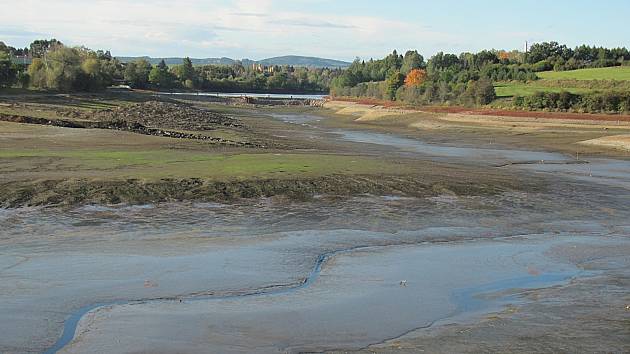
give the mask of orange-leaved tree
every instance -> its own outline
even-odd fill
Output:
[[[404,82],[406,87],[410,87],[419,86],[423,84],[426,80],[427,78],[427,74],[426,70],[422,69],[412,69],[406,77]]]

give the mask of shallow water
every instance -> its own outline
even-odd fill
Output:
[[[248,293],[272,286],[289,287],[299,284],[307,277],[321,254],[363,246],[368,247],[429,242],[457,242],[549,233],[575,237],[615,234],[630,216],[625,197],[614,192],[590,187],[584,190],[586,199],[572,198],[572,189],[562,188],[550,194],[509,194],[492,197],[444,197],[421,199],[365,196],[342,201],[317,200],[309,203],[280,204],[265,200],[252,204],[233,205],[182,203],[134,207],[116,206],[88,206],[70,210],[48,209],[5,210],[0,215],[0,313],[4,314],[0,327],[0,343],[4,353],[19,348],[38,351],[51,346],[61,334],[64,321],[82,308],[93,304],[165,298],[193,299],[200,296]],[[327,300],[317,305],[324,309],[338,294],[340,300],[359,288],[329,285],[323,275],[322,281],[313,283],[328,294]],[[412,274],[396,273],[409,270],[406,261],[389,271],[388,286],[404,278],[414,283],[420,282]],[[347,255],[361,261],[352,265],[354,273],[367,271],[372,258],[368,256]],[[345,344],[354,345],[394,334],[371,332],[361,340]],[[447,302],[432,318],[447,315],[456,303]],[[335,272],[343,256],[326,265],[325,272]],[[446,257],[427,269],[439,268],[450,263],[452,257]],[[339,315],[339,324],[332,320],[331,324],[340,328],[349,324]],[[410,326],[408,321],[392,327],[397,331]],[[564,273],[566,268],[554,268],[549,274]],[[520,278],[523,274],[521,270],[505,277]],[[442,295],[448,297],[448,286],[443,286]],[[418,325],[430,317],[417,317]],[[395,251],[387,261],[400,257]],[[303,345],[315,345],[315,339]]]
[[[273,118],[311,128],[317,128],[332,134],[338,139],[355,143],[367,144],[363,151],[370,151],[370,145],[375,153],[391,153],[390,149],[406,155],[410,154],[437,161],[465,164],[485,165],[495,167],[507,167],[566,177],[588,183],[594,183],[630,189],[630,161],[601,158],[589,158],[578,160],[574,157],[559,153],[540,151],[532,151],[502,147],[494,148],[480,147],[459,143],[436,143],[389,134],[367,131],[355,131],[344,129],[327,130],[319,128],[312,124],[322,120],[320,116],[309,114],[270,114]]]
[[[72,353],[98,348],[111,352],[156,351],[205,351],[225,353],[318,351],[339,348],[358,348],[396,336],[415,328],[428,326],[444,318],[453,318],[461,313],[492,308],[492,302],[481,300],[477,296],[515,288],[522,289],[559,284],[580,273],[575,266],[551,260],[542,254],[553,245],[562,244],[565,240],[558,238],[552,242],[531,240],[511,243],[486,241],[472,244],[428,245],[365,249],[337,255],[326,264],[317,280],[310,287],[300,287],[292,291],[250,296],[237,296],[212,299],[159,302],[118,306],[98,312],[91,332],[82,337],[82,342],[66,351]],[[168,340],[156,339],[169,332],[168,328],[178,328],[177,344]],[[137,337],[153,339],[138,343]],[[406,287],[399,284],[399,279],[406,279]],[[534,266],[539,274],[530,274]],[[114,337],[118,344],[110,345]]]
[[[515,164],[506,168],[547,174],[552,182],[544,193],[511,193],[489,197],[441,197],[421,199],[384,196],[362,196],[341,201],[323,198],[307,203],[279,203],[272,200],[247,201],[241,204],[186,203],[133,206],[86,206],[69,210],[32,208],[0,211],[0,352],[43,351],[48,348],[90,353],[96,348],[109,352],[127,352],[138,349],[168,352],[182,348],[197,351],[210,347],[219,352],[318,350],[328,348],[355,348],[394,337],[443,319],[452,320],[478,311],[484,312],[520,298],[512,296],[484,296],[520,288],[557,285],[574,276],[587,276],[576,265],[549,255],[551,247],[568,244],[627,243],[630,215],[627,187],[630,180],[628,162],[598,159],[587,165]],[[479,164],[519,163],[532,160],[565,161],[564,155],[549,153],[439,145],[378,133],[335,131],[336,136],[386,154],[394,151],[454,162],[466,161]],[[97,320],[99,331],[92,329],[77,343],[71,343],[78,320]],[[276,117],[297,124],[311,124],[318,117],[284,115]],[[398,285],[404,278],[408,287]]]
[[[238,98],[243,97],[260,98],[283,99],[305,99],[320,100],[327,96],[326,95],[318,94],[276,94],[254,93],[241,92],[239,93],[230,93],[208,92],[198,92],[194,93],[186,92],[164,93],[164,92],[159,95],[186,95],[209,96],[217,97]]]
[[[463,159],[470,161],[483,162],[488,164],[507,163],[517,163],[537,161],[546,161],[551,162],[569,160],[564,155],[557,153],[504,149],[494,149],[466,146],[443,145],[423,142],[422,140],[406,138],[390,134],[356,131],[338,130],[334,132],[339,134],[342,139],[349,141],[363,143],[374,144],[393,147],[403,150],[438,158]]]

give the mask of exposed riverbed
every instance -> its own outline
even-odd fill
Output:
[[[387,134],[316,129],[311,133],[318,139],[336,138],[379,154],[404,154],[445,161],[496,166],[531,175],[542,174],[552,182],[545,192],[506,193],[494,196],[472,197],[403,198],[386,196],[362,196],[341,200],[320,198],[304,203],[258,200],[229,205],[184,203],[137,206],[85,206],[72,209],[22,209],[0,210],[0,352],[14,353],[43,351],[77,353],[100,351],[109,353],[150,352],[292,352],[363,348],[425,327],[450,322],[474,320],[478,315],[528,301],[518,295],[525,289],[556,286],[598,275],[589,262],[618,263],[620,254],[594,254],[577,259],[566,256],[568,248],[588,254],[602,245],[623,250],[630,247],[628,195],[629,166],[627,161],[600,159],[577,165],[570,156],[555,153],[457,145],[438,145]],[[297,124],[311,124],[322,118],[286,115],[276,117]]]

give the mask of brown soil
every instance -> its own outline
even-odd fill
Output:
[[[79,179],[20,181],[0,184],[0,207],[9,208],[28,206],[54,205],[107,204],[137,204],[176,201],[229,201],[238,199],[282,196],[297,200],[307,200],[316,195],[325,195],[346,196],[364,194],[427,197],[443,195],[488,195],[501,193],[510,190],[525,189],[532,190],[540,187],[513,180],[468,175],[464,178],[443,179],[441,176],[397,175],[332,175],[312,178],[284,179],[265,179],[220,181],[197,178],[179,179],[164,179],[156,181],[145,181],[136,179],[118,180],[97,180]]]
[[[452,113],[472,115],[481,115],[507,117],[543,118],[554,119],[588,120],[595,121],[610,121],[614,122],[619,121],[630,122],[630,115],[612,114],[597,114],[581,113],[559,112],[525,111],[488,108],[476,108],[457,106],[425,106],[419,107],[406,105],[398,102],[372,99],[334,98],[335,101],[351,102],[359,104],[378,106],[389,108],[395,107],[422,112],[441,113]]]
[[[112,121],[122,121],[132,124],[139,124],[147,127],[169,129],[177,129],[193,131],[213,130],[220,126],[242,128],[242,124],[238,119],[222,114],[213,112],[182,103],[174,103],[155,101],[139,103],[109,109],[94,111],[89,113],[78,111],[66,113],[66,115],[75,118],[91,119],[99,121],[111,122]]]
[[[437,113],[454,113],[474,115],[484,115],[489,116],[512,117],[538,118],[551,119],[559,119],[601,121],[613,121],[611,122],[622,121],[626,122],[630,120],[630,115],[589,114],[585,113],[553,112],[527,111],[507,110],[484,108],[450,107],[424,107],[419,110]]]
[[[113,120],[93,121],[81,120],[59,119],[50,119],[6,114],[0,113],[0,121],[28,124],[45,125],[67,128],[86,129],[104,129],[124,131],[140,134],[154,136],[182,139],[201,140],[223,145],[243,147],[265,147],[258,144],[247,142],[240,142],[194,133],[166,130],[159,128],[151,128],[146,126],[131,119],[131,122],[118,118]],[[206,125],[206,130],[212,130],[212,127]]]

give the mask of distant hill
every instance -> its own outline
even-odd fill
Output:
[[[319,68],[323,67],[334,68],[344,68],[348,67],[352,63],[337,60],[313,57],[297,56],[281,56],[279,57],[270,58],[258,61],[259,64],[266,65],[286,65],[306,67],[317,67]]]
[[[182,64],[183,58],[175,57],[160,58],[156,57],[156,58],[145,56],[140,57],[115,57],[119,60],[124,63],[136,60],[142,59],[146,60],[153,65],[157,65],[163,59],[167,65],[171,65]],[[218,64],[226,65],[230,65],[236,62],[236,61],[230,58],[209,58],[201,59],[191,58],[193,65]]]
[[[245,65],[260,64],[268,66],[277,65],[282,66],[287,65],[299,67],[332,68],[347,68],[351,63],[337,60],[313,57],[295,56],[283,56],[265,59],[257,61],[246,59],[240,61]],[[145,59],[154,65],[158,64],[161,60],[165,61],[167,65],[173,65],[182,63],[183,58],[174,57],[164,58],[156,58],[144,56],[145,57],[117,57],[120,61],[124,63],[140,59]],[[232,58],[191,58],[193,65],[205,65],[209,64],[222,65],[230,65],[238,62]]]

